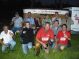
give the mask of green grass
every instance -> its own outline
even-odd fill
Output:
[[[34,51],[34,49],[30,50],[31,51],[27,54],[29,55],[24,55],[22,51],[21,44],[20,45],[20,40],[17,35],[15,40],[17,43],[15,49],[15,51],[11,52],[12,51],[8,51],[5,53],[1,53],[1,45],[0,48],[0,59],[79,59],[79,36],[78,38],[79,35],[72,35],[71,37],[72,41],[71,39],[72,47],[71,48],[67,48],[63,51],[61,52],[59,51],[53,52],[53,48],[50,53],[51,54],[46,54],[42,49],[39,56],[35,56]]]

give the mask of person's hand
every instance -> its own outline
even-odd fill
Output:
[[[13,33],[9,32],[10,35],[13,36]]]
[[[66,38],[68,38],[68,36],[66,35],[63,36]]]
[[[42,44],[44,48],[47,48],[46,44]]]
[[[54,48],[57,48],[57,46],[56,44]]]

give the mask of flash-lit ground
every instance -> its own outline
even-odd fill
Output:
[[[1,53],[1,44],[0,47],[0,59],[79,59],[79,35],[72,35],[71,38],[72,47],[68,48],[67,47],[64,51],[60,52],[60,51],[53,52],[53,48],[50,53],[51,54],[45,54],[43,50],[41,50],[41,52],[39,56],[35,56],[34,48],[30,50],[31,51],[27,54],[29,55],[24,55],[22,51],[20,40],[17,35],[16,38],[17,39],[15,39],[17,43],[15,49],[15,51],[9,51],[11,52],[7,51],[6,53]]]

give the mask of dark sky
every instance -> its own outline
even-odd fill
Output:
[[[63,3],[67,3],[74,4],[79,3],[79,0],[32,0],[33,1],[39,1],[44,4],[48,4],[55,3],[55,2],[60,3],[62,1]],[[13,0],[14,1],[20,2],[24,1],[28,2],[28,0]],[[12,0],[0,0],[3,2],[12,1]]]
[[[54,2],[60,3],[62,1],[63,3],[67,3],[74,4],[79,3],[79,0],[35,0],[38,1],[39,1],[43,3],[43,4],[47,4],[56,3]],[[20,1],[20,2],[24,0],[17,0],[15,1]],[[28,1],[29,0],[27,0],[27,1]]]

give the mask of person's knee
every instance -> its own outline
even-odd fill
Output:
[[[32,42],[28,43],[28,48],[31,49],[32,47]]]
[[[64,50],[65,46],[60,46],[60,49],[63,50]]]
[[[6,46],[2,46],[2,52],[5,52],[6,48]]]
[[[17,45],[16,44],[16,42],[14,41],[10,44],[13,46]]]
[[[39,49],[40,47],[40,43],[36,43],[35,46],[36,49]]]
[[[22,49],[24,54],[27,54],[27,49],[28,51],[27,45],[23,44],[22,45]]]

